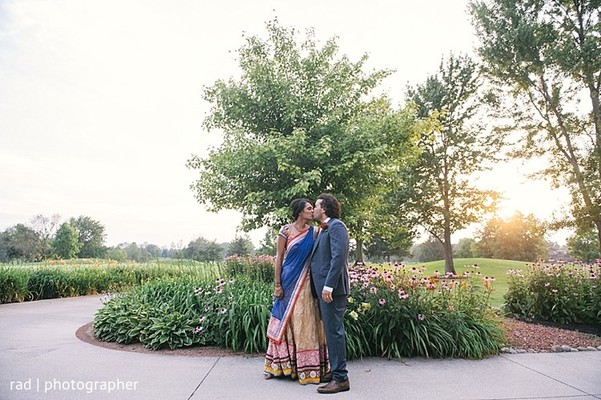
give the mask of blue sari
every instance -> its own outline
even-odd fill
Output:
[[[306,231],[289,240],[284,257],[281,274],[281,283],[284,295],[281,299],[276,298],[273,303],[272,313],[267,330],[267,337],[277,343],[280,343],[285,332],[290,317],[303,285],[309,272],[309,266],[308,259],[313,248],[314,236],[314,227],[310,226]]]

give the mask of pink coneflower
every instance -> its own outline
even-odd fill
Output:
[[[483,278],[483,281],[484,285],[488,287],[488,286],[492,285],[492,282],[496,280],[495,279],[494,277],[489,277],[487,276]]]
[[[371,287],[370,289],[370,293],[372,294],[376,294],[378,290],[377,289],[376,287]]]
[[[385,305],[386,303],[386,299],[382,298],[379,299],[379,304],[381,305]]]

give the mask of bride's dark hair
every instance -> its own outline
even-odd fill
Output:
[[[307,203],[311,204],[310,200],[303,198],[293,199],[290,205],[290,207],[292,214],[293,220],[294,222],[303,211]]]

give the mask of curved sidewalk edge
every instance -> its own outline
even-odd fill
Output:
[[[262,357],[227,356],[191,357],[116,351],[88,344],[75,337],[77,329],[90,322],[101,303],[102,296],[82,297],[0,305],[0,400],[20,399],[103,399],[198,399],[262,399],[280,396],[295,398],[322,398],[314,385],[304,386],[289,380],[262,380]],[[348,362],[352,390],[336,396],[346,399],[473,399],[601,399],[601,351],[573,353],[548,353],[504,355],[482,360],[447,359],[435,360],[417,358],[394,361],[373,358]]]

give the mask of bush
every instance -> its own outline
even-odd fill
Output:
[[[138,264],[129,262],[125,263],[118,263],[113,261],[82,259],[78,263],[72,260],[65,261],[61,260],[35,264],[27,266],[0,267],[0,303],[29,300],[35,300],[67,297],[128,290],[135,286],[156,280],[180,276],[191,276],[212,279],[220,273],[220,266],[216,264],[188,261],[184,264],[167,262]]]
[[[274,279],[274,265],[275,257],[267,255],[251,256],[235,256],[228,256],[225,260],[226,271],[228,276],[234,277],[242,275],[262,282],[273,283]]]
[[[28,287],[28,274],[25,270],[18,268],[0,267],[0,304],[6,303],[23,301],[28,298],[29,294]]]
[[[499,352],[505,335],[498,319],[488,306],[489,286],[482,287],[469,284],[466,279],[445,279],[422,277],[421,271],[414,268],[410,270],[401,267],[390,270],[371,268],[354,268],[351,272],[351,293],[345,321],[347,329],[347,346],[350,358],[369,356],[381,356],[398,358],[404,356],[481,358]]]
[[[526,320],[537,320],[548,321],[563,324],[581,323],[588,324],[601,324],[601,285],[599,279],[601,272],[601,263],[589,265],[561,264],[550,264],[534,263],[527,266],[526,272],[511,270],[508,290],[505,296],[506,304],[506,311],[512,316]]]
[[[487,304],[489,292],[480,286],[470,285],[466,281],[419,277],[419,271],[370,269],[353,269],[348,311],[345,317],[348,355],[350,359],[366,356],[400,357],[407,356],[481,358],[491,354],[498,354],[504,339],[500,323]],[[164,347],[174,348],[192,345],[214,345],[252,353],[266,351],[266,331],[271,309],[273,285],[256,279],[255,269],[245,269],[234,278],[212,280],[184,277],[149,282],[108,302],[98,313],[94,322],[94,331],[99,340],[123,342],[138,341],[153,349]]]
[[[99,340],[123,343],[139,342],[151,349],[167,347],[172,349],[194,345],[213,345],[251,352],[263,351],[266,340],[265,334],[269,315],[269,308],[266,301],[269,297],[272,290],[271,285],[247,279],[230,280],[218,279],[211,283],[188,277],[177,277],[167,280],[150,282],[110,300],[98,311],[94,321],[94,334]]]

